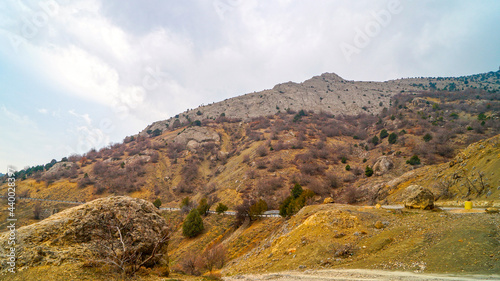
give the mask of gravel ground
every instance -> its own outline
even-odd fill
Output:
[[[269,280],[292,281],[301,280],[314,281],[335,280],[339,281],[348,280],[369,280],[414,281],[422,281],[426,280],[433,281],[449,280],[464,281],[489,280],[500,280],[500,275],[492,275],[488,276],[484,275],[455,275],[433,274],[420,274],[409,272],[401,272],[389,271],[356,269],[350,270],[307,270],[302,272],[292,271],[277,273],[250,275],[240,275],[222,278],[226,281],[246,281]]]

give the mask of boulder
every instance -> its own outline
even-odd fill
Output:
[[[216,142],[216,143],[220,141],[220,137],[218,133],[205,127],[200,127],[194,126],[196,127],[191,127],[186,129],[174,138],[174,143],[179,143],[186,146],[187,148],[192,150],[197,148],[201,145],[205,143],[212,142]]]
[[[495,213],[499,213],[499,209],[494,207],[490,207],[485,209],[486,213],[493,213],[491,214]]]
[[[384,222],[383,224],[381,221],[377,221],[374,225],[374,226],[376,229],[380,229],[385,228]]]
[[[378,158],[373,166],[373,170],[375,174],[375,175],[380,176],[386,173],[395,166],[391,158],[387,156],[382,156]]]
[[[405,207],[411,209],[417,209],[428,210],[434,208],[434,196],[432,192],[428,189],[424,187],[417,185],[409,185],[405,190],[403,194],[403,202]]]
[[[334,203],[334,202],[333,198],[329,197],[327,197],[326,199],[325,197],[323,204],[329,204]]]
[[[168,242],[165,238],[168,233],[167,222],[160,215],[157,208],[151,203],[144,200],[122,196],[111,197],[98,199],[79,206],[67,209],[37,223],[17,228],[17,242],[16,246],[17,258],[16,265],[18,269],[28,266],[53,265],[59,265],[65,262],[87,261],[99,254],[98,246],[107,246],[111,245],[120,246],[116,226],[120,227],[125,244],[128,250],[134,253],[139,253],[144,257],[149,257],[153,252],[158,253],[144,266],[149,266],[156,263],[163,267],[167,266],[167,259],[166,250]],[[8,231],[0,234],[0,254],[5,255],[8,248]],[[3,271],[6,265],[2,263]],[[104,241],[108,235],[108,241]]]

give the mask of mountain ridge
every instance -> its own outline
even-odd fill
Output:
[[[139,135],[147,135],[148,131],[174,129],[195,121],[214,120],[221,116],[247,121],[255,118],[284,112],[305,110],[317,113],[323,112],[328,114],[355,115],[364,112],[368,114],[377,114],[390,106],[390,97],[403,92],[416,92],[428,90],[444,90],[453,91],[470,88],[474,89],[499,90],[500,85],[487,83],[492,77],[498,79],[500,75],[500,71],[456,77],[436,77],[402,78],[380,82],[372,81],[360,81],[346,80],[334,73],[325,73],[318,75],[299,83],[289,81],[275,85],[272,89],[268,89],[257,92],[249,93],[187,110],[168,119],[154,122],[141,131]]]

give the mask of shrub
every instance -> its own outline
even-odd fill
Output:
[[[371,139],[371,143],[374,145],[377,145],[379,142],[379,138],[376,136],[375,136]],[[366,147],[368,147],[367,145]]]
[[[250,213],[250,207],[252,204],[248,199],[244,199],[242,203],[236,207],[236,218],[235,225],[237,226],[241,226],[247,218],[253,219],[252,218],[249,213]]]
[[[195,237],[201,233],[204,229],[203,221],[197,209],[192,209],[184,221],[182,228],[183,235],[188,238],[190,238]]]
[[[317,163],[313,163],[305,163],[301,165],[299,169],[300,169],[301,173],[312,176],[318,175],[322,175],[324,173],[324,169],[325,167]]]
[[[382,129],[380,133],[380,139],[383,139],[389,136],[389,134],[386,129]]]
[[[162,203],[160,199],[158,197],[153,203],[153,205],[159,209]]]
[[[296,183],[292,189],[291,192],[291,196],[295,199],[297,198],[302,194],[303,190],[302,186],[298,183]]]
[[[296,190],[295,191],[302,190],[301,186],[296,184],[292,190],[292,195],[286,198],[280,205],[280,215],[283,217],[288,217],[293,215],[298,212],[301,208],[305,206],[307,200],[313,197],[314,197],[315,193],[313,191],[309,190],[303,190],[297,198],[294,197],[294,188]]]
[[[210,272],[215,268],[221,268],[224,266],[226,259],[226,251],[225,247],[221,244],[217,244],[217,245],[212,246],[205,249],[201,256],[202,256],[204,265],[203,267]]]
[[[78,188],[83,188],[89,185],[93,184],[92,180],[89,178],[87,173],[85,173],[84,177],[78,181]]]
[[[423,136],[423,140],[426,142],[430,142],[428,141],[432,140],[432,135],[429,133],[428,133]]]
[[[154,129],[156,130],[152,131],[151,136],[154,137],[158,136],[162,134],[162,130],[160,129]]]
[[[199,253],[195,253],[194,251],[191,251],[183,255],[178,264],[178,269],[176,270],[179,270],[186,274],[198,276],[202,274],[201,273],[200,270],[204,267],[203,265],[203,261]]]
[[[203,198],[199,201],[197,209],[200,215],[206,216],[207,215],[210,208],[210,204],[209,206],[207,198]]]
[[[406,161],[407,164],[414,165],[419,165],[421,162],[418,156],[417,155],[413,155],[410,159]]]
[[[328,196],[330,193],[330,188],[328,184],[324,181],[320,179],[312,178],[309,184],[308,185],[308,190],[310,190],[312,191],[316,194],[323,196]]]
[[[268,170],[270,172],[275,172],[275,171],[283,168],[284,164],[283,165],[283,160],[280,158],[276,159],[275,159],[270,162],[270,166]]]
[[[249,213],[250,215],[253,219],[258,218],[266,211],[268,210],[268,206],[266,202],[262,199],[259,199],[257,202],[250,206]]]
[[[228,207],[222,203],[219,203],[216,208],[216,212],[219,214],[221,214],[227,211],[228,209]]]
[[[191,201],[189,197],[186,197],[182,199],[179,207],[180,208],[182,213],[187,213],[191,211],[193,209],[194,205]]]
[[[366,166],[365,170],[365,174],[367,177],[371,177],[372,176],[374,172],[372,168],[368,166]]]
[[[336,188],[340,187],[340,183],[338,177],[334,174],[330,172],[326,174],[326,184],[331,188]]]
[[[341,163],[345,164],[347,161],[347,157],[343,156],[341,158]]]
[[[262,145],[258,147],[256,151],[257,155],[261,157],[263,157],[267,155],[267,150],[265,146]]]
[[[152,163],[157,163],[159,159],[159,153],[157,151],[153,151],[150,155],[151,158],[150,159]]]
[[[357,202],[362,197],[362,193],[356,188],[352,186],[349,186],[342,191],[342,193],[345,203],[349,204],[353,204]]]
[[[351,169],[350,165],[346,165],[345,168],[346,171],[349,171]]]
[[[390,134],[388,138],[388,142],[391,144],[397,143],[396,142],[398,138],[397,134],[393,132],[393,133]]]

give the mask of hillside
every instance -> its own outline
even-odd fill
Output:
[[[317,277],[321,280],[333,280],[333,276],[357,278],[369,277],[373,280],[386,280],[388,272],[357,271],[353,273],[344,269],[369,269],[412,272],[419,275],[397,274],[397,280],[478,280],[494,280],[498,279],[500,253],[499,236],[500,217],[496,214],[470,212],[465,213],[413,210],[390,210],[339,204],[321,204],[304,207],[299,213],[287,220],[283,218],[261,219],[236,227],[234,217],[212,214],[204,217],[205,231],[195,238],[187,239],[182,236],[182,214],[178,212],[163,212],[162,215],[169,224],[170,238],[168,251],[173,280],[208,280],[182,274],[189,260],[195,260],[213,245],[223,245],[227,262],[221,271],[214,271],[215,276],[221,274],[239,279],[245,278],[240,274],[261,273],[274,273],[274,277],[289,277],[294,280],[317,280],[306,276]],[[94,265],[86,258],[59,259],[69,254],[73,256],[89,250],[73,244],[79,240],[65,233],[75,231],[81,235],[90,235],[79,230],[85,229],[77,222],[95,223],[91,218],[85,218],[85,214],[97,215],[97,200],[86,204],[90,207],[74,207],[30,227],[21,228],[20,232],[30,245],[25,251],[39,257],[32,266],[25,268],[8,280],[25,280],[34,276],[34,280],[103,280],[123,280],[118,274],[112,273],[105,267]],[[158,275],[159,267],[141,269],[133,280],[166,280]],[[452,274],[446,276],[429,278],[431,273]],[[61,251],[65,247],[73,247],[79,251]],[[56,243],[49,239],[53,234],[59,238]],[[252,277],[252,280],[268,280],[269,278]],[[113,213],[113,208],[105,210],[109,214]],[[24,255],[23,262],[31,262]],[[119,212],[127,211],[122,205]],[[155,213],[148,207],[144,211]],[[83,239],[78,242],[93,243]],[[4,272],[0,279],[6,280]],[[295,271],[281,274],[281,271]],[[6,241],[3,235],[0,241]],[[382,275],[380,279],[373,277]]]
[[[402,201],[402,193],[408,185],[419,184],[431,190],[438,206],[463,206],[463,201],[472,200],[476,206],[500,206],[500,178],[497,172],[500,167],[500,71],[457,78],[415,78],[381,82],[361,82],[347,81],[333,74],[324,74],[299,84],[286,82],[266,91],[242,96],[192,110],[168,120],[155,122],[140,133],[98,150],[94,149],[82,155],[73,155],[16,172],[16,195],[20,197],[85,202],[115,195],[124,195],[152,202],[158,198],[164,207],[178,207],[187,196],[195,204],[205,197],[214,211],[216,203],[223,203],[234,211],[263,199],[269,209],[279,209],[297,183],[314,196],[304,201],[308,206],[287,220],[283,218],[260,219],[242,222],[240,218],[212,214],[203,218],[206,230],[197,238],[187,239],[180,234],[185,213],[163,212],[171,232],[169,251],[171,269],[179,268],[182,261],[219,243],[225,246],[229,262],[223,269],[224,274],[303,269],[335,268],[339,267],[484,274],[498,272],[498,253],[489,249],[498,249],[498,216],[493,214],[457,214],[417,211],[393,211],[374,208],[375,204],[396,204]],[[32,229],[74,212],[70,203],[19,199],[16,206],[17,226]],[[101,269],[61,264],[80,277],[87,269],[100,279]],[[6,199],[3,199],[0,228],[8,224]],[[7,195],[8,183],[6,175],[1,178],[0,193]],[[37,264],[34,270],[47,272],[43,265]],[[320,204],[330,197],[336,204]],[[440,253],[448,251],[455,253],[443,257]]]
[[[193,122],[180,128],[127,137],[121,142],[98,150],[92,150],[82,155],[75,155],[17,172],[17,196],[76,201],[87,201],[111,195],[128,195],[149,200],[160,198],[164,206],[177,207],[181,199],[189,195],[196,202],[202,197],[211,197],[213,201],[220,201],[232,208],[241,203],[243,199],[256,200],[260,198],[266,200],[270,208],[278,208],[279,203],[288,195],[289,189],[296,182],[318,194],[315,201],[320,202],[325,197],[333,197],[337,202],[370,204],[392,200],[389,193],[398,186],[387,188],[383,185],[408,172],[435,171],[432,165],[449,162],[463,148],[472,143],[500,134],[499,116],[500,106],[498,94],[492,89],[499,85],[499,72],[456,78],[404,79],[380,83],[385,84],[436,81],[436,90],[400,93],[387,97],[389,101],[376,106],[382,108],[378,116],[365,112],[354,115],[331,114],[309,110],[290,110],[269,116],[252,118],[243,122],[229,114],[201,122]],[[446,200],[463,199],[465,194],[452,185],[448,176],[445,183],[439,186],[438,199]],[[473,186],[467,197],[484,199],[497,191]],[[458,85],[453,92],[441,90],[448,82],[469,87],[462,91]],[[321,77],[332,77],[340,81],[345,81],[334,75],[322,75],[309,81],[323,81]],[[496,177],[485,176],[490,187],[496,187]],[[367,177],[364,172],[367,166],[375,169],[374,176]],[[378,83],[350,82],[355,88]],[[420,163],[406,164],[413,155],[418,155]],[[499,158],[491,157],[487,165],[497,165]],[[300,96],[298,91],[310,82],[296,85],[296,97]],[[26,210],[18,210],[28,215],[33,204],[26,204]],[[360,93],[353,97],[362,101],[365,94]],[[6,191],[5,175],[1,189]],[[499,200],[496,195],[487,199]],[[54,205],[42,203],[49,208]],[[478,89],[480,85],[488,90]],[[465,183],[452,179],[461,185]],[[395,180],[398,184],[405,181]]]

